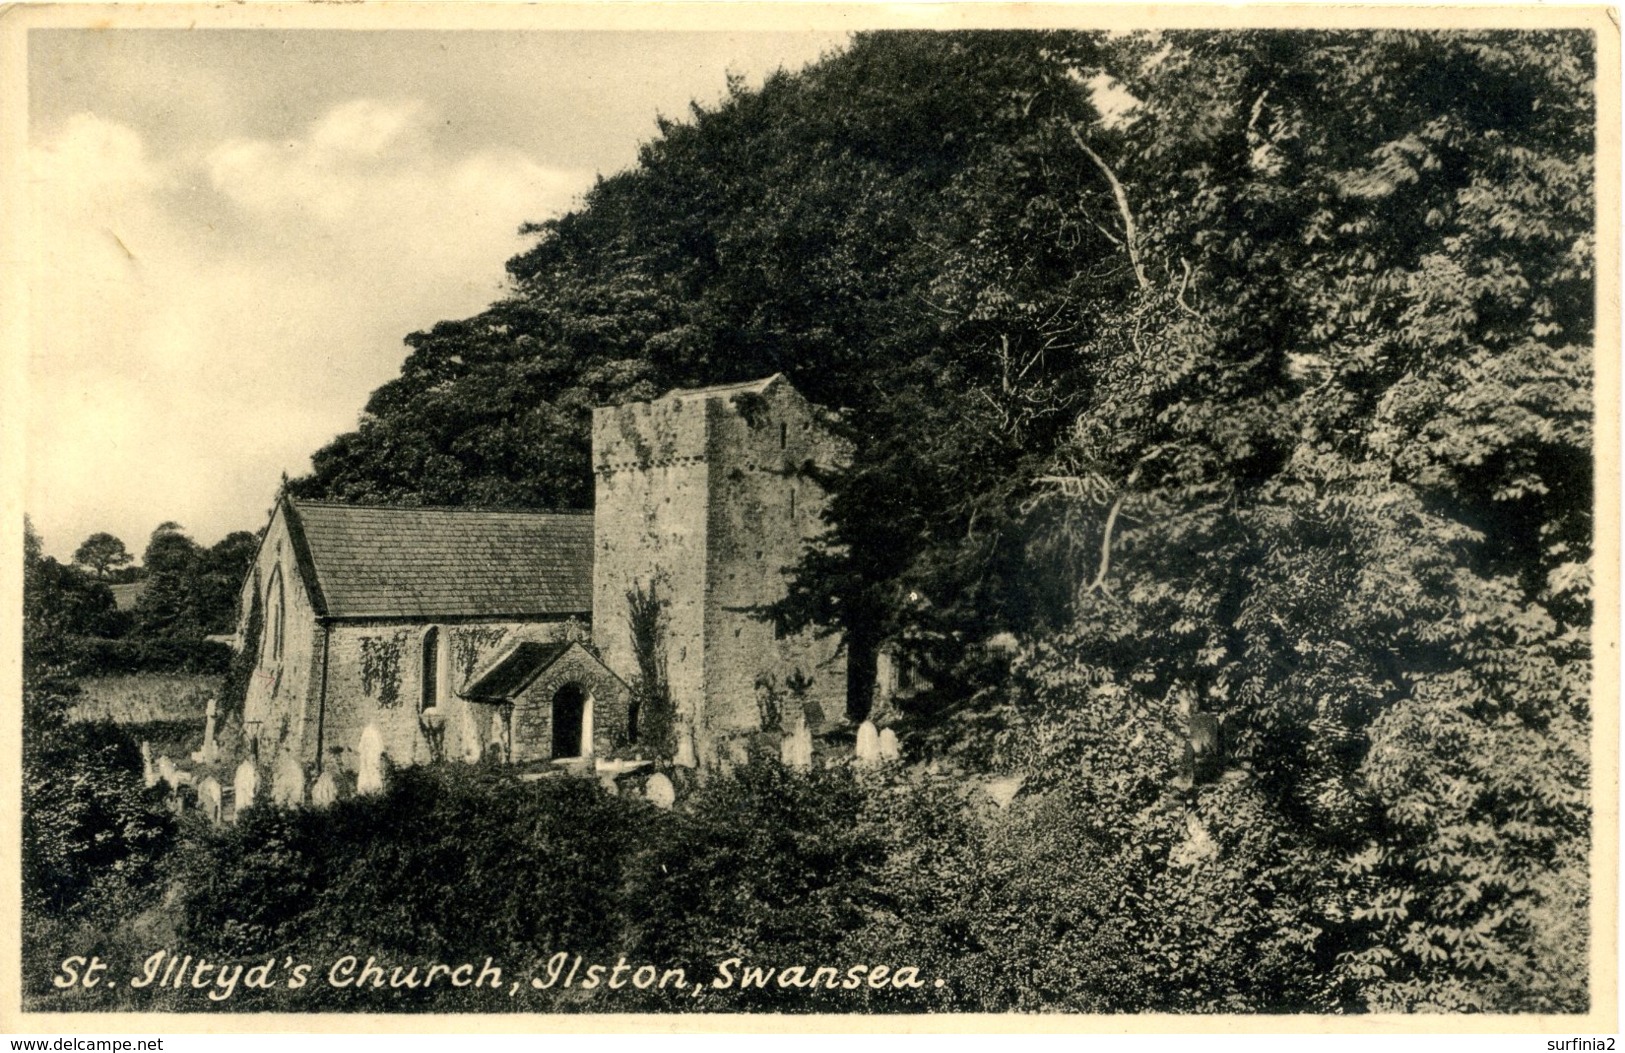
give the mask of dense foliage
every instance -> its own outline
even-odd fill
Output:
[[[244,578],[257,550],[258,536],[246,531],[233,532],[208,549],[191,540],[176,523],[164,523],[155,530],[143,554],[142,564],[147,584],[135,607],[135,635],[152,638],[199,639],[208,635],[229,633],[237,629],[238,601]]]
[[[234,532],[207,549],[194,543],[175,523],[165,523],[154,532],[141,566],[116,570],[123,543],[106,533],[93,534],[77,550],[74,564],[65,565],[44,554],[30,524],[25,526],[24,642],[34,661],[80,676],[114,675],[136,672],[220,673],[228,669],[230,648],[204,638],[236,629],[238,599],[244,578],[257,546],[257,538],[249,532]],[[145,583],[133,610],[118,610],[109,583]]]
[[[909,755],[940,772],[790,774],[760,763],[697,788],[672,815],[584,788],[520,787],[487,772],[405,775],[389,796],[320,814],[264,812],[231,832],[198,835],[182,856],[183,925],[242,954],[310,932],[320,951],[353,941],[407,955],[637,954],[698,969],[731,954],[917,964],[943,987],[793,996],[770,988],[682,1008],[1065,1009],[1080,1011],[1579,1011],[1588,1005],[1594,169],[1593,41],[1583,33],[1196,32],[1115,37],[1018,33],[860,35],[846,52],[666,125],[633,170],[602,180],[578,211],[535,227],[536,246],[510,262],[512,293],[477,316],[413,335],[401,376],[374,392],[359,429],[320,451],[297,496],[552,508],[589,504],[588,423],[593,405],[784,370],[813,401],[848,410],[835,422],[857,450],[852,469],[830,476],[829,534],[799,565],[778,620],[842,631],[853,670],[852,715],[867,711],[869,662],[884,643],[920,674],[897,715]],[[1186,761],[1196,714],[1220,729],[1216,771]],[[1020,791],[1002,811],[973,785],[990,770]],[[584,1008],[677,1008],[652,995],[581,1000]]]

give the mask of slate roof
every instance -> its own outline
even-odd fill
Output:
[[[550,666],[574,644],[570,642],[541,643],[528,641],[519,643],[477,680],[462,691],[463,697],[484,701],[508,700],[514,697]]]
[[[755,380],[687,389],[672,389],[664,394],[661,399],[678,397],[687,398],[714,398],[727,397],[743,393],[763,394],[777,381],[784,379],[782,372],[771,376]]]
[[[590,613],[592,605],[593,529],[591,513],[546,513],[344,505],[287,500],[289,528],[302,573],[318,613],[331,617],[561,616]]]

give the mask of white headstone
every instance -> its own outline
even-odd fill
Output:
[[[239,815],[246,809],[253,806],[257,794],[259,778],[257,768],[251,760],[245,760],[237,767],[234,779],[234,814]]]
[[[510,727],[511,715],[506,706],[495,706],[491,708],[488,742],[485,748],[504,764],[511,760]]]
[[[161,780],[173,790],[185,785],[192,785],[195,781],[192,773],[180,768],[169,757],[165,755],[158,758],[158,769]]]
[[[664,773],[656,773],[647,780],[644,792],[646,799],[656,806],[662,809],[670,809],[675,803],[675,791],[671,781]]]
[[[144,785],[148,788],[155,786],[160,780],[160,775],[153,756],[150,744],[146,741],[141,741],[141,748]]]
[[[855,752],[856,761],[862,766],[874,766],[880,762],[879,736],[875,724],[866,720],[860,724],[857,733]]]
[[[192,760],[206,764],[214,764],[219,758],[219,751],[216,739],[217,700],[212,697],[207,700],[206,713],[206,725],[203,743],[201,749],[192,754]]]
[[[878,742],[879,757],[884,762],[893,763],[901,760],[900,748],[895,731],[889,727],[879,731]]]
[[[676,750],[673,763],[682,767],[693,768],[697,766],[696,754],[691,730],[686,723],[678,723],[676,730]]]
[[[273,777],[272,798],[275,803],[286,806],[296,806],[305,803],[306,783],[304,768],[294,755],[287,753],[277,765]]]
[[[781,741],[781,762],[788,768],[798,771],[810,770],[812,763],[812,740],[810,730],[805,723],[798,722],[794,730]]]
[[[369,794],[379,792],[383,789],[383,744],[381,735],[375,725],[369,725],[363,730],[358,747],[359,759],[356,792],[360,794]]]
[[[317,779],[312,788],[311,798],[314,805],[324,807],[331,805],[337,801],[339,796],[337,783],[330,771],[324,771]]]
[[[212,776],[206,776],[197,785],[199,808],[212,822],[219,823],[222,818],[222,802],[221,787],[218,781]]]

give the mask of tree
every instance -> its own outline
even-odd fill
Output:
[[[89,536],[74,552],[73,563],[92,569],[98,580],[105,579],[109,570],[116,569],[132,562],[133,558],[121,540],[107,532],[98,532]]]
[[[25,517],[24,583],[23,588],[23,645],[25,665],[37,668],[69,662],[72,640],[80,636],[117,635],[121,627],[111,589],[72,565],[64,566],[52,557],[44,555],[42,544],[30,521]]]
[[[1031,504],[1043,556],[1076,584],[1076,629],[1063,637],[1092,680],[1122,683],[1167,720],[1178,696],[1221,718],[1233,763],[1255,772],[1275,811],[1313,833],[1304,866],[1327,883],[1311,916],[1315,955],[1357,1008],[1548,1009],[1585,1005],[1579,940],[1563,940],[1583,927],[1589,794],[1588,579],[1575,562],[1590,554],[1591,50],[1580,34],[1196,34],[1129,40],[1116,50],[1111,70],[1140,102],[1109,156],[1139,223],[1139,257],[1149,278],[1087,353],[1106,367]],[[1060,683],[1045,677],[1033,697],[1055,695]]]

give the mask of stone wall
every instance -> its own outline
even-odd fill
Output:
[[[836,639],[796,633],[782,638],[757,614],[785,594],[784,568],[799,559],[804,542],[822,532],[823,493],[803,471],[806,465],[832,466],[844,456],[840,445],[820,424],[813,408],[782,378],[759,390],[677,393],[653,402],[599,409],[594,414],[595,518],[595,639],[607,664],[630,682],[638,673],[627,621],[627,590],[655,583],[667,604],[664,637],[668,681],[679,722],[691,727],[702,764],[715,756],[720,741],[760,727],[759,681],[788,696],[791,683],[807,684],[808,709],[827,722],[843,718],[845,705],[845,669]]]
[[[677,398],[594,410],[593,452],[596,487],[594,515],[594,639],[606,663],[630,684],[639,676],[628,624],[628,590],[654,586],[666,604],[663,631],[668,683],[678,719],[692,723],[700,720],[704,693],[704,613],[708,472],[705,401]]]
[[[361,737],[370,725],[381,735],[385,755],[397,766],[426,763],[438,753],[448,759],[478,760],[490,740],[488,708],[464,701],[458,693],[499,655],[520,641],[548,642],[588,638],[588,628],[582,619],[528,621],[460,620],[429,624],[392,621],[345,622],[332,625],[329,644],[330,666],[321,740],[324,770],[331,768],[353,775],[361,765]],[[435,629],[438,729],[426,728],[420,710],[424,687],[424,649],[431,629]],[[305,759],[314,765],[316,750],[314,736]]]
[[[782,599],[788,586],[784,570],[799,560],[806,542],[825,531],[820,514],[826,503],[824,492],[805,472],[806,466],[832,467],[843,456],[839,443],[818,422],[813,409],[788,383],[780,381],[760,396],[712,401],[708,407],[711,496],[708,513],[708,549],[706,598],[706,704],[712,729],[718,734],[759,727],[760,680],[787,698],[791,683],[809,683],[804,698],[821,723],[844,718],[846,691],[845,661],[835,636],[818,639],[812,632],[780,635],[758,615],[762,607]]]
[[[315,698],[320,686],[323,630],[318,624],[298,567],[284,514],[277,514],[269,525],[254,568],[243,592],[239,624],[246,627],[255,580],[259,587],[263,614],[257,666],[251,675],[244,706],[245,737],[268,764],[285,752],[304,757],[310,753],[309,733],[313,731],[306,702]],[[274,653],[275,603],[278,581],[284,606],[281,656]]]
[[[517,763],[548,760],[552,755],[553,731],[553,703],[556,695],[568,684],[578,684],[591,699],[592,755],[605,756],[626,740],[630,692],[625,684],[579,647],[563,654],[515,699],[510,717],[511,739],[510,761]]]

